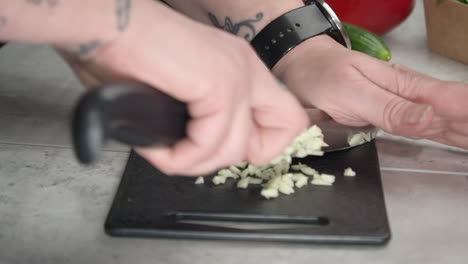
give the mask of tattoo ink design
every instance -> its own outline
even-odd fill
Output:
[[[2,31],[2,29],[6,26],[7,22],[7,18],[4,16],[0,16],[0,31]]]
[[[116,7],[115,9],[117,20],[117,28],[119,32],[124,32],[127,27],[130,21],[130,16],[132,5],[132,0],[115,0]]]
[[[260,21],[263,17],[264,16],[262,12],[258,12],[260,13],[257,13],[255,19],[250,19],[242,21],[236,24],[234,24],[232,20],[228,15],[225,19],[224,24],[220,23],[215,15],[211,13],[208,13],[208,16],[211,22],[214,26],[218,28],[223,29],[228,32],[238,35],[241,29],[243,28],[247,28],[249,32],[245,34],[244,33],[244,38],[249,41],[253,39],[257,32],[253,24]]]
[[[90,55],[94,52],[100,47],[102,46],[102,43],[100,41],[96,40],[87,43],[79,45],[77,49],[74,53],[74,55],[81,58],[86,57]]]
[[[58,4],[59,0],[26,0],[27,3],[36,5],[40,5],[44,3],[45,3],[51,8],[55,7]]]

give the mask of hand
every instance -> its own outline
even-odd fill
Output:
[[[449,82],[438,80],[414,71],[400,65],[381,61],[360,53],[346,49],[327,36],[320,36],[306,41],[287,54],[274,68],[275,73],[298,97],[306,107],[315,107],[324,111],[336,121],[342,124],[352,126],[362,126],[370,124],[383,128],[387,132],[415,139],[428,139],[442,143],[464,148],[468,148],[468,109],[465,104],[468,97],[468,85],[460,82]]]
[[[218,168],[238,163],[244,160],[257,164],[266,163],[281,153],[286,146],[307,126],[308,120],[305,112],[297,100],[286,89],[282,89],[278,82],[257,57],[246,41],[219,30],[202,25],[174,12],[158,3],[147,1],[147,6],[141,8],[132,15],[134,19],[125,33],[116,40],[99,48],[91,57],[81,58],[70,56],[69,52],[61,52],[87,87],[96,87],[102,84],[120,79],[133,79],[149,84],[182,101],[187,103],[192,120],[188,125],[187,138],[172,147],[138,149],[139,153],[164,172],[170,174],[197,175],[208,173]]]

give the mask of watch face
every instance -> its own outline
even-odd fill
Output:
[[[347,33],[342,23],[331,7],[324,1],[322,0],[317,0],[313,1],[310,1],[307,3],[314,2],[317,6],[324,14],[330,22],[335,29],[339,32],[344,40],[345,44],[347,48],[351,49],[351,43]]]

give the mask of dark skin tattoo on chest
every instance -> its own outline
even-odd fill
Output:
[[[211,22],[215,27],[219,28],[236,35],[239,35],[243,29],[246,29],[248,32],[243,35],[244,38],[249,41],[253,39],[257,33],[254,24],[262,20],[264,16],[262,12],[258,12],[255,17],[256,18],[244,20],[236,23],[228,16],[224,18],[224,23],[221,23],[215,15],[211,13],[208,13],[208,16]]]
[[[132,6],[132,0],[115,0],[115,12],[117,20],[117,28],[119,32],[124,32],[128,26],[130,22],[130,17]]]
[[[59,0],[26,0],[26,2],[30,4],[39,6],[40,5],[45,4],[49,7],[52,8],[56,6],[58,4]]]

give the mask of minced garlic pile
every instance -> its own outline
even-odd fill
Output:
[[[295,165],[291,164],[293,158],[303,158],[310,155],[319,156],[325,155],[321,148],[328,146],[324,140],[324,136],[321,130],[318,126],[314,125],[297,137],[281,156],[278,157],[268,164],[263,166],[255,166],[244,162],[241,164],[220,170],[211,180],[216,185],[224,184],[229,179],[237,180],[237,188],[246,189],[250,185],[262,185],[261,195],[268,199],[278,197],[280,193],[289,195],[295,192],[294,188],[302,188],[308,184],[330,186],[335,182],[335,176],[327,174],[320,173],[316,170],[306,165],[300,163]],[[203,184],[205,180],[201,177],[197,177],[195,184]],[[346,174],[350,174],[349,170]]]

